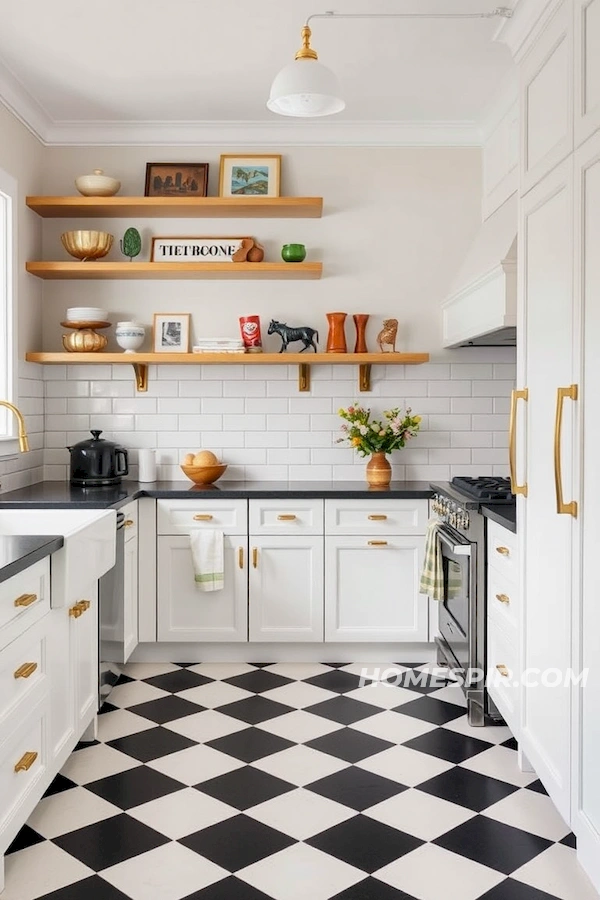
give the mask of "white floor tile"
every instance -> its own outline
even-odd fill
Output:
[[[237,872],[236,876],[277,900],[325,900],[365,878],[365,873],[349,865],[305,844],[298,843]]]
[[[259,724],[260,729],[298,743],[305,743],[316,738],[333,732],[342,729],[343,725],[337,723],[303,710],[296,710]]]
[[[432,844],[425,844],[374,873],[374,877],[421,900],[475,900],[506,878],[503,874]]]
[[[54,844],[48,841],[8,855],[5,859],[5,890],[2,894],[2,900],[33,900],[74,882],[79,881],[94,874],[92,870]]]
[[[350,727],[362,732],[399,744],[407,741],[436,729],[436,725],[411,717],[387,710],[356,723]]]
[[[512,735],[508,727],[497,725],[488,725],[481,727],[476,727],[469,725],[466,714],[442,726],[447,729],[459,733],[484,741],[495,744],[500,744],[511,738]]]
[[[249,814],[253,818],[298,840],[302,841],[357,815],[355,810],[306,790],[300,788],[253,807]]]
[[[344,696],[360,701],[385,709],[390,709],[401,706],[405,703],[419,699],[420,695],[413,691],[403,688],[390,685],[385,682],[374,682],[369,685],[356,689],[345,694]]]
[[[489,807],[483,812],[485,816],[556,842],[562,840],[571,830],[561,817],[550,798],[544,794],[533,791],[523,789],[512,794]]]
[[[121,809],[82,787],[77,787],[42,799],[37,805],[29,819],[27,824],[37,832],[49,839],[86,826],[93,823],[122,813]]]
[[[207,677],[220,680],[237,676],[251,671],[255,671],[256,667],[247,663],[206,662],[208,663],[202,663],[189,667],[189,671],[198,673]]]
[[[133,713],[126,709],[117,709],[117,710],[103,714],[98,717],[98,739],[103,742],[107,742],[121,737],[130,735],[156,727],[156,723]]]
[[[149,762],[148,766],[184,784],[191,786],[234,770],[243,767],[244,763],[226,754],[207,746],[197,745]]]
[[[157,676],[179,670],[180,667],[175,664],[169,663],[128,663],[123,670],[125,675],[132,678],[141,680]]]
[[[404,673],[408,671],[407,667],[397,665],[393,663],[378,663],[365,662],[361,663],[352,663],[342,667],[342,670],[370,680],[378,680],[398,677],[401,678]]]
[[[508,748],[496,745],[469,759],[460,764],[463,768],[504,781],[519,787],[524,787],[537,779],[537,775],[533,773],[521,772],[518,765],[516,752]]]
[[[431,841],[475,816],[474,812],[458,805],[414,789],[411,789],[388,799],[368,809],[364,814],[378,821],[426,841]]]
[[[198,713],[167,723],[163,727],[196,741],[204,743],[236,732],[248,727],[247,723],[225,715],[215,710],[209,709]]]
[[[129,815],[171,839],[176,840],[218,823],[238,814],[238,810],[218,800],[191,788],[186,788],[180,791],[170,794],[128,810]]]
[[[169,693],[139,680],[118,685],[111,691],[109,702],[114,706],[125,708],[171,695]]]
[[[72,753],[61,771],[64,776],[79,784],[86,784],[130,769],[139,766],[140,762],[115,749],[103,744],[98,744]]]
[[[560,844],[555,844],[516,871],[512,873],[511,877],[563,900],[598,900],[598,895],[585,873],[577,861],[576,854],[572,849]]]
[[[297,663],[276,663],[264,668],[265,670],[288,678],[302,680],[316,676],[332,670],[331,667],[324,664],[306,662],[308,663],[299,662]]]
[[[250,692],[224,682],[215,681],[207,684],[185,690],[178,693],[178,696],[189,701],[210,709],[234,702],[253,696],[254,695]]]
[[[305,746],[300,745],[276,753],[255,762],[253,766],[288,782],[300,786],[308,784],[348,767],[348,763],[329,755]]]
[[[172,842],[140,855],[102,871],[102,877],[133,900],[179,900],[229,875],[227,871],[178,843]]]
[[[458,685],[450,684],[435,691],[428,695],[445,702],[449,702],[467,708],[467,702],[462,688]]]
[[[454,764],[403,746],[395,746],[355,764],[361,768],[410,787],[418,785],[452,768]]]
[[[303,682],[298,681],[272,689],[262,693],[263,697],[289,706],[297,709],[301,709],[333,698],[339,695],[337,693]]]

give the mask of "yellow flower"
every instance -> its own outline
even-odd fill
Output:
[[[422,421],[422,417],[419,415],[415,416],[413,418],[416,423],[420,423]]]
[[[346,411],[344,408],[340,408],[338,411],[338,415],[342,416],[344,415]]]
[[[360,446],[361,442],[361,440],[359,437],[356,437],[352,438],[351,442],[354,447]]]

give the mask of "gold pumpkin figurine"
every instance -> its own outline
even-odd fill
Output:
[[[82,329],[68,334],[64,334],[62,338],[64,348],[70,352],[97,352],[102,350],[108,345],[108,340],[106,336],[98,333],[91,329]]]

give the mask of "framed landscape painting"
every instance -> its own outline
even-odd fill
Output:
[[[152,197],[206,197],[208,181],[208,163],[146,163],[145,196]]]
[[[280,193],[281,155],[251,154],[243,156],[226,154],[221,156],[220,163],[219,193],[221,197],[251,196],[278,197]]]

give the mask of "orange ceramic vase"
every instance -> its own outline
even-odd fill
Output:
[[[347,314],[342,312],[334,312],[326,314],[329,325],[329,330],[326,351],[328,353],[346,353],[347,351],[344,326]]]
[[[356,340],[354,350],[355,353],[365,353],[369,351],[366,344],[366,335],[365,335],[367,323],[369,318],[369,314],[354,314],[353,317],[356,329]]]
[[[367,481],[370,486],[375,488],[388,487],[391,481],[392,475],[392,467],[384,452],[374,452],[366,467],[366,475]]]

